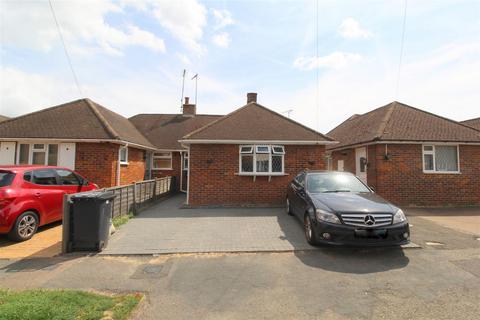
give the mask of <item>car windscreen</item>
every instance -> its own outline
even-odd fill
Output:
[[[5,171],[0,171],[0,187],[2,187],[9,186],[12,182],[15,175],[13,172]]]
[[[307,190],[311,193],[319,193],[342,192],[370,192],[370,190],[356,177],[352,175],[339,173],[322,173],[316,174],[312,173],[307,175]]]

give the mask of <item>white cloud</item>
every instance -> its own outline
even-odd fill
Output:
[[[204,6],[195,0],[185,0],[183,1],[162,1],[153,3],[153,12],[160,25],[166,29],[178,40],[188,48],[199,54],[203,53],[206,49],[199,43],[203,35],[203,30],[207,23],[206,16],[207,11]]]
[[[187,55],[181,53],[177,53],[176,55],[179,60],[185,65],[190,65],[191,63],[191,62]]]
[[[212,42],[216,45],[223,48],[227,48],[229,45],[231,41],[229,34],[227,32],[223,32],[218,34],[217,34],[212,37]]]
[[[339,33],[345,38],[367,38],[371,37],[372,33],[362,28],[359,23],[355,19],[351,18],[347,18],[342,21],[342,22],[339,27]]]
[[[229,25],[230,25],[234,24],[234,20],[232,18],[231,12],[225,9],[221,10],[222,9],[212,9],[212,13],[214,17],[215,21],[214,29],[217,30],[221,29]]]
[[[397,75],[397,62],[395,57],[385,63],[379,63],[378,59],[364,59],[361,64],[355,64],[351,68],[328,70],[322,74],[317,88],[314,82],[306,87],[294,92],[277,92],[265,104],[269,106],[276,106],[278,110],[294,109],[293,118],[313,128],[317,128],[317,121],[319,130],[325,133],[355,113],[364,113],[396,100],[458,121],[479,116],[475,102],[480,100],[480,91],[477,86],[480,81],[480,45],[473,43],[457,43],[443,46],[420,56],[411,56],[404,60],[401,74],[399,96],[395,94]],[[319,116],[317,120],[316,115],[316,103],[315,99],[317,89],[319,94]]]
[[[338,52],[334,52],[328,55],[318,57],[300,57],[295,60],[293,64],[295,68],[302,70],[309,70],[317,68],[326,68],[339,69],[344,68],[349,65],[356,62],[360,61],[362,59],[361,55],[352,53]]]
[[[68,46],[75,52],[95,52],[102,51],[108,54],[121,55],[124,48],[128,46],[141,46],[157,52],[165,52],[165,45],[163,41],[151,32],[141,29],[137,26],[131,25],[125,30],[113,26],[106,22],[105,16],[112,13],[122,14],[122,8],[114,3],[103,1],[96,2],[90,1],[70,1],[66,2],[54,1],[53,5],[55,12]],[[48,52],[59,43],[59,37],[51,11],[47,2],[7,2],[1,1],[1,10],[9,13],[2,16],[2,43],[6,45],[26,48]]]
[[[28,73],[12,67],[0,67],[0,79],[8,79],[8,81],[1,81],[0,92],[0,114],[8,116],[16,116],[72,100],[78,99],[78,92],[72,83],[72,85],[67,85],[73,81],[32,73]]]

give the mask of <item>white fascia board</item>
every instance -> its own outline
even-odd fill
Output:
[[[307,140],[303,141],[281,140],[222,140],[218,139],[214,140],[202,139],[190,139],[186,140],[178,140],[182,145],[197,144],[266,144],[289,145],[327,145],[339,143],[336,141],[311,141]]]
[[[122,140],[108,139],[72,139],[66,138],[68,139],[56,138],[0,138],[0,141],[4,141],[33,142],[39,141],[56,142],[58,143],[63,142],[74,142],[97,143],[111,143],[136,147],[144,149],[153,150],[157,150],[157,148],[151,147],[146,146]]]
[[[328,149],[327,152],[339,151],[347,149],[353,149],[359,147],[371,145],[382,144],[419,144],[442,145],[479,145],[480,147],[480,142],[472,142],[450,141],[397,141],[391,140],[393,141],[377,141],[373,142],[363,143],[354,144],[337,148]]]

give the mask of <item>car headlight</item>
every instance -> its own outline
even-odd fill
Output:
[[[394,224],[406,221],[407,219],[404,213],[400,208],[394,215],[393,218],[393,224]]]
[[[338,217],[334,214],[330,212],[324,211],[326,210],[317,209],[316,211],[316,215],[318,220],[323,221],[330,223],[340,224],[341,223]]]

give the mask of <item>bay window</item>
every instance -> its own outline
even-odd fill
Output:
[[[423,145],[423,171],[427,173],[433,173],[437,172],[444,173],[459,173],[458,145]]]
[[[259,145],[249,145],[247,146],[240,146],[240,166],[239,164],[240,174],[258,174],[262,175],[275,174],[284,174],[284,157],[285,151],[283,146]]]
[[[170,152],[156,152],[154,153],[153,154],[153,169],[170,170],[172,170],[172,153]]]

